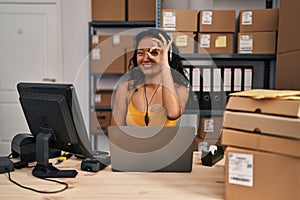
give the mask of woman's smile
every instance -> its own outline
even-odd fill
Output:
[[[145,68],[146,68],[146,69],[155,67],[157,64],[155,63],[145,63],[141,65]]]

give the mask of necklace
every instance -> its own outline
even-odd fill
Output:
[[[148,113],[149,106],[151,103],[153,99],[153,98],[158,90],[158,89],[161,84],[161,82],[160,82],[155,89],[155,90],[152,95],[149,102],[148,101],[148,100],[146,92],[146,84],[144,84],[144,94],[146,102],[146,113],[144,117],[144,119],[146,126],[148,126],[150,119]]]

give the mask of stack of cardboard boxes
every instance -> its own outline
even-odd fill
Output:
[[[91,73],[124,74],[127,70],[128,64],[134,48],[134,34],[128,32],[120,34],[115,34],[118,32],[108,31],[107,33],[103,34],[96,33],[91,36]],[[118,22],[154,22],[156,18],[156,0],[109,0],[111,1],[103,0],[92,0],[92,22],[109,22],[113,23]]]
[[[95,94],[93,95],[94,97],[95,112],[91,112],[90,114],[91,124],[91,129],[92,133],[97,134],[103,133],[107,134],[108,128],[108,126],[110,126],[112,112],[111,111],[111,103],[113,91],[111,90],[96,90]],[[97,109],[101,107],[101,110]]]
[[[222,136],[222,145],[226,145],[226,150],[225,157],[226,161],[225,184],[225,195],[226,199],[289,199],[300,199],[300,136],[299,132],[300,128],[300,97],[294,95],[300,95],[300,91],[293,91],[252,90],[232,94],[227,105],[224,117]]]
[[[199,53],[218,54],[230,54],[234,53],[234,34],[236,29],[235,10],[201,10],[199,14],[199,29],[198,40],[199,46],[198,51]]]
[[[92,0],[92,21],[108,21],[112,22],[119,21],[155,21],[156,13],[156,1],[154,0],[98,0]]]
[[[180,53],[194,53],[195,51],[194,46],[195,48],[195,34],[197,31],[197,21],[198,11],[196,10],[179,10],[167,9],[163,9],[162,12],[162,21],[161,25],[164,30],[168,33],[170,37],[172,37],[174,42],[178,48]]]
[[[190,43],[197,47],[191,52],[191,48],[187,51],[181,51],[181,53],[196,53],[221,54],[231,54],[235,53],[248,54],[272,54],[276,53],[278,23],[279,9],[276,8],[272,9],[241,10],[239,14],[239,33],[236,32],[236,17],[235,10],[172,10],[162,9],[162,21],[161,26],[164,30],[181,32],[184,31],[189,31],[189,34],[183,33],[192,39],[192,35],[191,32],[197,32],[197,36],[194,43],[191,41]],[[183,44],[179,42],[179,46]]]
[[[126,49],[133,49],[133,36],[116,34],[114,35],[107,34],[103,35],[95,35],[91,36],[91,64],[91,73],[96,74],[106,73],[111,74],[124,74],[127,70],[128,61],[126,55]]]
[[[91,53],[90,51],[91,57],[91,73],[96,74],[124,74],[128,69],[128,65],[131,58],[133,54],[134,46],[134,37],[130,32],[126,32],[123,34],[96,34],[91,36]]]
[[[276,8],[272,9],[268,9],[246,10],[241,10],[239,16],[239,23],[238,44],[238,53],[243,54],[272,54],[276,53],[276,47],[278,24],[279,9]]]
[[[221,134],[223,121],[223,117],[221,116],[202,116],[201,118],[200,116],[200,121],[199,126],[197,131],[197,135],[195,138],[195,148],[194,148],[196,151],[199,150],[199,143],[204,142],[208,146],[212,145],[216,145],[221,146]]]

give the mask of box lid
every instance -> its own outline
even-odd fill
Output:
[[[290,156],[294,156],[300,158],[300,140],[298,139],[294,139],[279,137],[270,136],[270,135],[257,134],[249,132],[242,131],[230,129],[223,129],[222,132],[222,142],[221,140],[222,145],[229,146],[245,148],[250,149],[259,150],[281,154]]]
[[[224,115],[223,127],[228,128],[247,131],[251,132],[255,132],[262,133],[270,135],[274,135],[293,138],[300,139],[300,118],[285,117],[263,114],[229,111],[227,110]]]
[[[300,118],[300,96],[295,95],[300,95],[300,91],[282,90],[270,90],[256,89],[254,90],[250,90],[241,92],[231,93],[229,100],[226,107],[227,110],[237,110],[242,111],[262,113],[269,114],[296,117]]]

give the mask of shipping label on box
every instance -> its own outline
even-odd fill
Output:
[[[201,34],[200,37],[200,47],[205,48],[210,48],[210,37],[211,39],[210,34]]]
[[[236,153],[230,152],[228,155],[228,182],[232,184],[234,184],[251,187],[253,186],[253,156],[252,154],[248,154]]]
[[[244,53],[248,54],[249,53],[253,53],[253,39],[252,35],[240,35],[239,40],[239,45],[240,43],[239,49],[239,53]]]
[[[211,25],[212,23],[212,11],[203,11],[202,14],[202,19],[201,23],[204,24]]]
[[[252,11],[246,11],[248,12],[243,12],[242,15],[242,25],[252,25]]]
[[[176,29],[176,12],[163,12],[163,26],[164,30],[175,31]]]
[[[214,120],[212,119],[207,119],[205,120],[204,121],[204,132],[210,133],[214,132]]]

